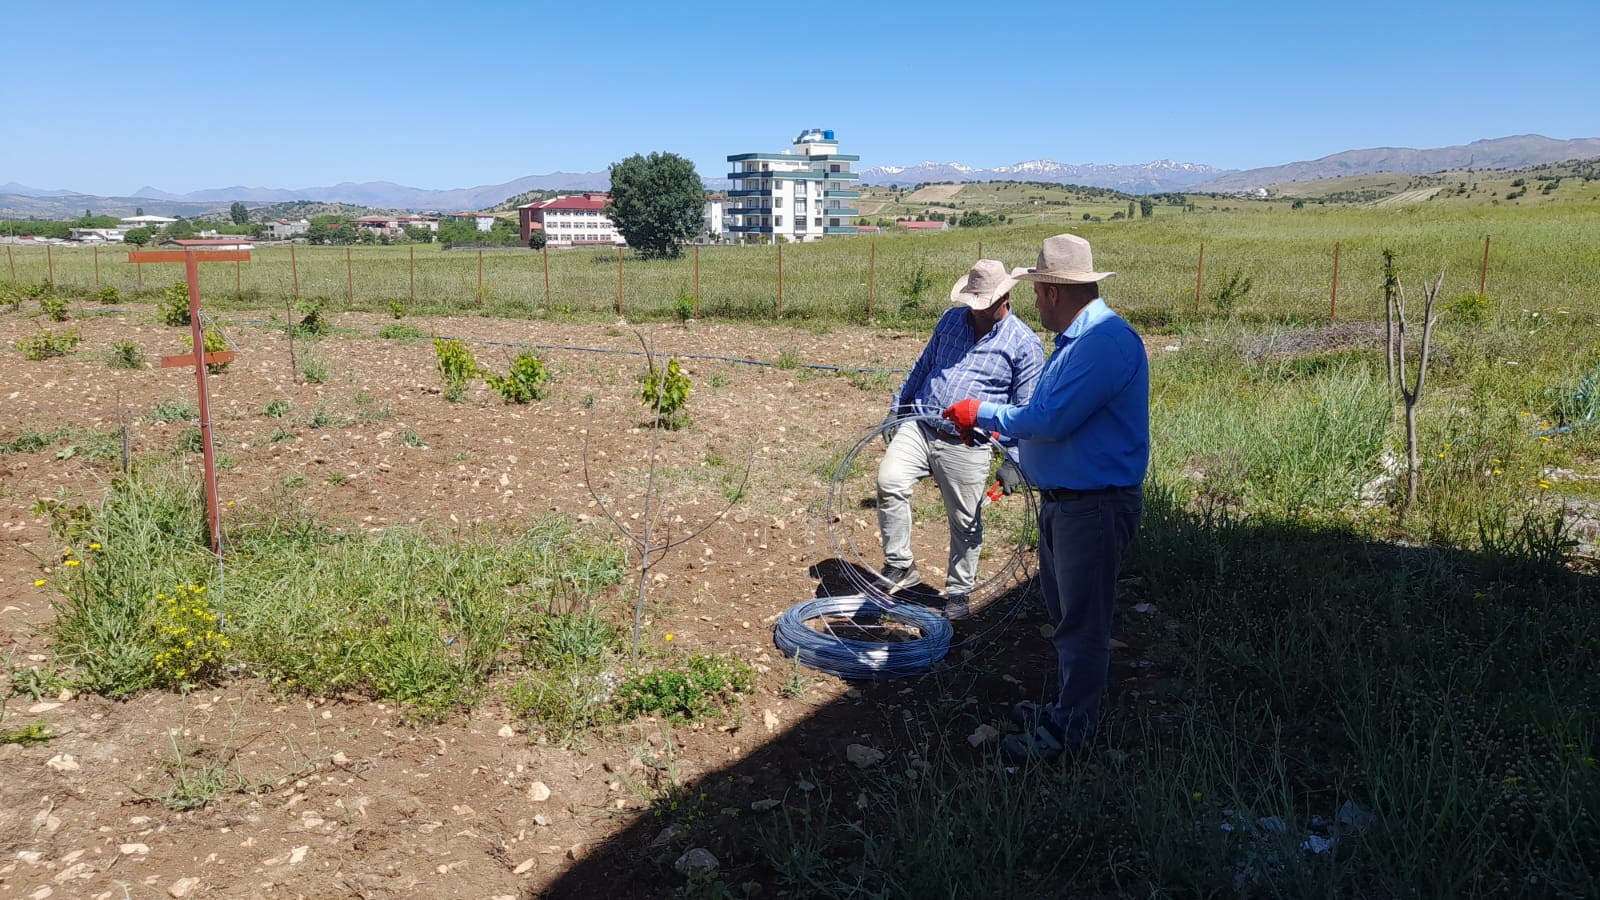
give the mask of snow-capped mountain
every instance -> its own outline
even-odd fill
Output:
[[[1232,171],[1219,169],[1203,164],[1158,160],[1140,165],[1070,164],[1038,159],[988,169],[969,166],[956,162],[925,161],[911,166],[883,166],[868,168],[860,172],[862,183],[907,185],[932,182],[970,182],[1000,180],[1039,181],[1111,188],[1132,193],[1153,193],[1184,189],[1198,183],[1225,175]]]

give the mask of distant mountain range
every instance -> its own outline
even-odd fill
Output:
[[[1345,151],[1314,160],[1228,173],[1196,185],[1197,191],[1226,193],[1245,191],[1283,183],[1387,172],[1422,174],[1459,169],[1510,169],[1600,156],[1600,138],[1561,140],[1531,134],[1476,141],[1468,144],[1430,149],[1420,149],[1387,147]]]
[[[1139,165],[1067,164],[1043,159],[992,168],[976,168],[957,163],[922,162],[912,166],[879,166],[860,170],[860,183],[877,185],[1006,180],[1040,181],[1109,188],[1135,194],[1177,191],[1228,193],[1246,191],[1286,182],[1385,172],[1420,174],[1462,168],[1514,168],[1600,156],[1600,138],[1560,140],[1537,135],[1519,135],[1435,149],[1379,148],[1346,151],[1318,159],[1244,171],[1220,169],[1202,164],[1160,160]],[[307,200],[344,203],[379,209],[448,211],[487,208],[526,191],[607,190],[608,172],[558,173],[522,177],[502,184],[446,190],[429,190],[380,181],[295,189],[235,186],[174,194],[147,185],[124,197],[104,197],[57,189],[38,189],[11,182],[0,186],[0,217],[72,218],[89,209],[98,214],[131,215],[137,207],[150,214],[192,216],[224,210],[234,201],[257,205]],[[726,189],[727,178],[703,178],[708,189]]]
[[[1159,160],[1139,165],[1068,164],[1043,159],[992,168],[976,168],[953,162],[922,162],[912,166],[881,166],[860,170],[861,183],[878,185],[895,184],[907,186],[932,182],[1033,181],[1100,187],[1138,194],[1186,190],[1198,184],[1232,172],[1202,164]]]

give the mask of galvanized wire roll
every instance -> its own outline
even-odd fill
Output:
[[[924,673],[947,654],[953,632],[951,624],[936,611],[916,604],[887,602],[881,597],[858,594],[819,598],[794,605],[781,614],[776,624],[774,640],[779,650],[807,667],[842,678],[864,680],[902,677]],[[907,641],[872,641],[845,637],[836,633],[827,617],[847,617],[853,630],[878,627],[862,619],[887,619],[917,630],[921,636]],[[808,626],[810,621],[820,621],[821,631]]]

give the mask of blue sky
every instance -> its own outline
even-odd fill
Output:
[[[1600,79],[1593,1],[1507,4],[1474,2],[1216,3],[715,3],[417,3],[387,2],[188,4],[166,7],[125,3],[11,3],[0,20],[8,81],[0,111],[0,181],[119,195],[146,184],[174,192],[235,185],[296,188],[340,182],[384,180],[434,189],[474,186],[556,171],[598,171],[632,152],[673,151],[693,159],[704,177],[721,175],[728,153],[780,150],[803,127],[828,127],[865,166],[936,160],[991,167],[1030,159],[1127,164],[1165,158],[1236,168],[1271,165],[1369,146],[1432,147],[1526,132],[1561,138],[1600,136],[1594,91]]]

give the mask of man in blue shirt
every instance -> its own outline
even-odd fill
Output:
[[[1040,492],[1039,533],[1040,578],[1058,660],[1059,691],[1053,704],[1021,704],[1012,712],[1028,729],[1003,741],[1002,752],[1012,760],[1079,754],[1092,738],[1108,676],[1110,629],[1119,567],[1142,514],[1142,486],[1149,460],[1149,368],[1142,340],[1132,327],[1100,300],[1098,282],[1116,273],[1094,271],[1089,242],[1066,233],[1045,239],[1036,267],[1013,274],[1034,284],[1041,325],[1059,336],[1030,403],[1009,405],[970,397],[949,406],[943,414],[965,433],[996,431],[1019,442],[1022,472]]]
[[[966,613],[966,599],[975,587],[983,537],[981,504],[992,458],[990,447],[966,444],[955,427],[936,418],[939,410],[960,398],[971,397],[1011,404],[1028,404],[1044,362],[1041,343],[1029,326],[1010,313],[1009,292],[1016,283],[999,260],[980,260],[951,289],[952,308],[941,317],[930,340],[893,399],[890,416],[922,412],[932,417],[898,427],[877,472],[878,516],[886,564],[878,578],[889,592],[922,583],[912,555],[910,498],[915,482],[931,475],[942,492],[950,535],[949,564],[945,581],[946,614],[957,619]],[[999,470],[1002,489],[1010,494],[1022,481],[1012,449]]]

